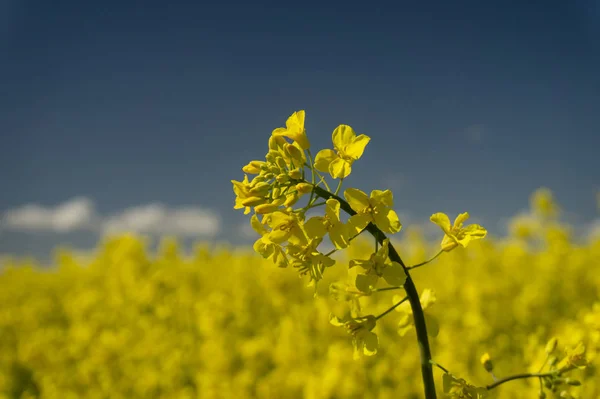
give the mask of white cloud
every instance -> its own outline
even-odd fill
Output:
[[[53,207],[46,207],[36,204],[27,204],[17,208],[6,211],[2,219],[2,223],[3,229],[26,231],[47,231],[62,232],[62,233],[92,228],[95,217],[95,210],[92,201],[83,197],[76,197],[57,206]]]
[[[42,206],[37,204],[28,204],[6,211],[2,218],[1,225],[3,230],[24,231],[48,231],[62,233],[77,231],[99,231],[104,233],[123,232],[127,231],[151,234],[169,234],[185,236],[215,236],[220,230],[221,224],[219,216],[214,212],[195,206],[180,207],[170,208],[162,204],[151,204],[132,207],[106,217],[98,214],[93,203],[89,198],[77,197],[53,207]]]
[[[215,236],[220,230],[221,224],[220,219],[216,213],[197,207],[193,207],[169,208],[164,205],[155,203],[151,204],[133,207],[124,210],[105,219],[102,224],[102,231],[110,233],[127,231],[152,234],[169,234],[187,236],[194,236],[198,235],[207,236]]]

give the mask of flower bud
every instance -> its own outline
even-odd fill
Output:
[[[292,206],[297,202],[299,198],[299,194],[296,192],[295,192],[291,194],[288,194],[286,201],[284,203],[285,206],[288,207]]]
[[[301,179],[302,177],[302,173],[300,169],[301,168],[297,168],[290,171],[289,171],[288,175],[293,179]]]
[[[278,166],[279,170],[285,170],[287,166],[285,160],[281,157],[280,157],[276,159],[276,165]]]
[[[276,179],[278,183],[283,184],[287,183],[289,180],[290,179],[288,175],[284,174],[281,174],[277,175]]]
[[[578,380],[573,379],[569,378],[566,378],[565,381],[566,384],[573,386],[580,386],[581,384],[582,383]]]
[[[544,391],[540,390],[538,394],[538,398],[541,399],[545,399],[546,397],[546,395]]]
[[[489,354],[486,352],[485,354],[481,356],[480,361],[483,366],[487,372],[492,372],[493,368],[493,365]]]
[[[301,150],[297,147],[291,144],[287,143],[283,146],[286,152],[289,156],[291,158],[295,161],[296,164],[302,164],[303,160],[303,154]]]
[[[547,343],[545,348],[545,352],[549,355],[553,353],[556,350],[557,346],[557,339],[556,337],[552,337]]]
[[[256,185],[249,190],[249,193],[255,196],[263,196],[267,194],[270,189],[271,185],[265,182],[258,182]]]
[[[260,173],[265,162],[261,161],[251,161],[251,162],[242,168],[242,171],[249,174],[258,174]]]
[[[270,150],[277,150],[277,148],[283,146],[283,145],[288,142],[281,136],[274,136],[272,135],[269,140],[268,145]]]
[[[302,194],[306,194],[311,192],[313,188],[313,185],[308,183],[298,183],[295,187],[298,192]]]
[[[265,198],[264,197],[260,197],[252,196],[254,197],[250,197],[244,200],[242,203],[243,206],[254,206],[262,204],[266,202]]]
[[[279,206],[283,205],[287,199],[287,197],[285,196],[278,196],[278,197],[274,199],[271,203],[274,205]]]
[[[268,214],[273,212],[277,210],[278,209],[278,205],[272,203],[270,204],[263,204],[259,205],[254,208],[256,213],[259,214]]]

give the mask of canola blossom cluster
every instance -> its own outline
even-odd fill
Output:
[[[348,270],[358,269],[348,287],[334,287],[336,297],[345,289],[349,310],[343,318],[330,314],[330,324],[343,327],[352,337],[355,359],[378,353],[379,339],[374,331],[378,320],[394,310],[404,313],[398,329],[402,336],[414,326],[416,330],[425,395],[428,399],[436,397],[432,369],[434,364],[444,371],[444,393],[453,397],[485,397],[490,390],[512,378],[487,387],[475,387],[453,376],[448,370],[434,362],[427,335],[434,337],[439,333],[439,323],[424,311],[437,299],[431,290],[426,290],[419,298],[409,270],[430,263],[441,254],[459,247],[465,248],[473,241],[487,237],[487,230],[478,224],[464,225],[469,216],[467,212],[458,215],[452,225],[447,214],[439,212],[432,215],[429,220],[438,225],[444,233],[440,250],[433,258],[412,266],[406,266],[385,234],[397,234],[403,227],[394,209],[393,195],[390,190],[372,190],[370,195],[356,188],[346,188],[343,193],[345,200],[338,196],[345,178],[351,174],[353,165],[363,154],[371,138],[363,134],[357,135],[349,125],[339,125],[332,133],[333,149],[322,149],[313,160],[305,126],[305,111],[297,111],[286,120],[286,126],[274,130],[269,140],[269,148],[264,161],[253,160],[241,169],[245,173],[243,181],[232,180],[233,190],[236,196],[234,209],[243,209],[246,215],[254,208],[250,223],[259,236],[253,247],[256,252],[283,268],[290,265],[309,277],[309,285],[315,286],[315,296],[318,282],[323,279],[325,271],[337,263],[330,255],[348,247],[350,242],[367,230],[375,239],[375,249],[368,259],[349,259]],[[369,296],[376,292],[396,289],[405,290],[406,296],[394,296],[395,305],[379,315],[359,315],[360,296]],[[548,216],[556,215],[556,210],[547,192],[538,193],[539,208]],[[528,375],[541,381],[539,396],[545,396],[542,379],[560,378],[572,369],[554,369],[547,375]],[[326,235],[335,248],[325,254],[319,249]],[[307,211],[321,206],[325,207],[323,216],[306,217]],[[336,191],[330,190],[327,180],[321,173],[328,173],[331,179],[338,180]],[[349,218],[343,223],[339,210],[344,210]],[[310,198],[299,207],[299,199],[310,194]],[[386,282],[388,287],[377,287],[380,279]],[[549,382],[545,388],[555,389],[556,385]],[[257,175],[249,180],[248,174]]]
[[[398,289],[365,296],[344,289],[355,282],[344,267],[332,267],[321,281],[321,295],[315,299],[293,273],[285,273],[255,253],[227,246],[198,245],[191,251],[184,251],[175,240],[165,239],[157,251],[150,250],[144,238],[128,235],[106,239],[93,254],[81,254],[59,248],[49,269],[32,259],[3,259],[0,274],[0,398],[145,398],[218,399],[225,398],[372,399],[423,398],[422,385],[415,361],[419,356],[410,307],[404,302],[372,328],[382,344],[376,355],[352,361],[353,350],[345,330],[327,323],[330,313],[341,315],[351,305],[364,315],[376,315],[397,302]],[[437,395],[466,395],[495,382],[480,358],[487,352],[496,380],[518,373],[545,372],[553,368],[576,366],[568,376],[544,377],[541,382],[547,398],[600,398],[600,374],[596,365],[600,348],[600,237],[576,242],[569,225],[558,223],[555,204],[545,209],[539,197],[548,201],[547,193],[535,192],[530,213],[512,218],[509,237],[478,240],[465,250],[458,248],[413,271],[416,285],[428,287],[419,291],[425,312],[439,321],[439,333],[430,339],[435,361],[449,370],[448,375],[436,367]],[[416,226],[406,225],[401,238],[391,237],[390,244],[402,249],[406,264],[415,264],[440,248],[439,242],[430,243]],[[516,379],[489,391],[489,397],[515,399],[539,397],[539,379]],[[353,240],[336,262],[347,267],[352,259],[370,259],[373,241],[361,236]]]
[[[371,226],[371,232],[381,245],[366,259],[351,259],[348,268],[358,270],[353,285],[360,295],[370,295],[381,279],[393,289],[401,289],[409,277],[408,269],[396,252],[394,260],[390,256],[389,239],[385,234],[393,235],[401,230],[402,225],[395,210],[392,191],[375,189],[369,195],[357,188],[346,188],[343,193],[345,201],[338,196],[344,180],[351,174],[353,165],[363,154],[371,138],[363,134],[358,135],[349,125],[339,125],[332,133],[333,149],[321,149],[313,160],[305,126],[305,111],[301,110],[292,114],[286,122],[286,127],[276,128],[271,135],[265,160],[253,160],[241,169],[245,173],[243,181],[232,180],[235,197],[234,209],[244,209],[245,215],[254,210],[249,223],[259,236],[254,245],[255,251],[281,268],[291,266],[299,270],[300,274],[309,276],[309,284],[316,288],[326,270],[337,263],[330,255],[348,247],[349,243]],[[330,319],[332,324],[344,327],[352,337],[355,349],[354,358],[378,353],[378,336],[372,332],[380,315],[358,316],[355,308],[342,318],[332,315]],[[464,225],[470,214],[466,213],[459,214],[453,225],[447,215],[440,212],[431,216],[430,220],[439,226],[444,233],[440,252],[448,252],[459,246],[466,247],[471,241],[484,238],[488,232],[478,224]],[[403,304],[412,310],[410,294],[417,296],[416,291],[407,289],[407,301],[399,298],[396,306]],[[325,254],[319,249],[326,236],[335,248]],[[330,178],[338,181],[335,192],[331,191],[326,178],[320,173],[328,173]],[[320,207],[324,208],[322,215],[306,218],[306,212]],[[347,212],[347,222],[342,221],[340,210]],[[300,199],[310,195],[309,199],[298,206]],[[430,318],[431,328],[435,330],[437,325]],[[423,312],[417,301],[417,312]],[[250,181],[248,174],[255,176]]]

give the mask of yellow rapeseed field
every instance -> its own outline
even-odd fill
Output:
[[[278,268],[248,248],[214,247],[199,244],[191,254],[184,254],[174,239],[164,239],[156,255],[149,253],[141,236],[126,235],[104,239],[94,255],[86,258],[58,249],[53,268],[42,268],[30,261],[7,260],[0,271],[0,399],[9,398],[329,398],[422,398],[422,384],[414,329],[404,323],[406,308],[401,307],[376,323],[380,347],[377,355],[354,360],[351,339],[343,330],[328,323],[330,314],[342,315],[348,304],[335,301],[328,292],[330,283],[348,280],[348,259],[368,258],[372,251],[371,241],[356,239],[319,284],[317,299],[295,271]],[[538,370],[544,361],[546,341],[555,336],[558,340],[558,356],[583,341],[590,365],[569,375],[583,383],[568,390],[573,397],[591,399],[600,398],[600,377],[594,363],[600,344],[600,238],[576,245],[568,227],[536,216],[513,219],[510,236],[503,239],[488,238],[472,243],[466,251],[460,247],[412,273],[419,293],[428,288],[438,300],[424,312],[439,324],[439,335],[430,339],[434,360],[470,383],[481,386],[494,382],[479,360],[484,353],[490,353],[495,377]],[[430,258],[440,243],[428,244],[417,230],[407,225],[394,244],[409,265]],[[538,379],[515,380],[489,392],[492,398],[536,398],[539,390]],[[393,305],[393,290],[361,298],[363,312],[379,313]],[[440,369],[435,369],[439,396],[443,397]]]

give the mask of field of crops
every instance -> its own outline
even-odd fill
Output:
[[[414,328],[398,328],[407,308],[401,307],[378,321],[374,330],[380,338],[377,355],[354,360],[351,338],[344,330],[329,323],[329,314],[343,315],[348,304],[334,300],[328,292],[332,281],[347,281],[347,258],[368,258],[372,251],[371,241],[356,240],[320,282],[317,299],[294,269],[280,269],[247,248],[197,246],[192,253],[182,253],[173,239],[165,239],[156,255],[149,253],[141,237],[127,235],[106,239],[91,258],[82,258],[64,250],[57,252],[54,269],[43,269],[32,263],[14,260],[5,264],[0,272],[0,398],[313,398],[421,398],[423,393]],[[418,290],[432,289],[438,301],[424,312],[439,322],[439,334],[431,340],[434,361],[475,385],[485,385],[494,381],[479,362],[483,353],[489,352],[498,378],[517,373],[537,371],[544,361],[546,341],[557,336],[559,359],[570,348],[583,341],[590,364],[585,370],[576,370],[569,376],[583,383],[567,389],[574,398],[600,398],[600,376],[594,363],[600,344],[600,239],[576,245],[566,226],[551,222],[514,218],[510,236],[502,240],[489,238],[472,243],[467,250],[459,248],[412,272]],[[394,243],[408,265],[420,262],[435,253],[439,243],[427,244],[418,231],[406,225]],[[489,392],[492,398],[537,398],[540,383],[536,378],[511,381]],[[395,291],[385,291],[360,299],[363,314],[379,314],[392,305]],[[435,368],[437,388],[442,393],[441,371]]]

